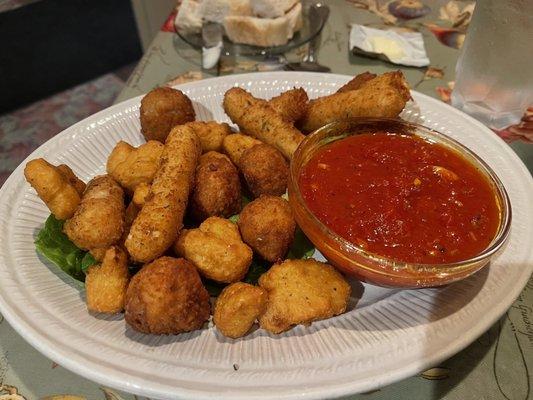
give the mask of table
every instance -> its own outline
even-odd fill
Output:
[[[430,13],[421,18],[405,21],[397,20],[376,0],[330,0],[331,16],[322,35],[318,57],[320,62],[330,67],[334,73],[353,75],[368,70],[378,73],[401,68],[413,88],[423,93],[446,100],[454,78],[454,66],[459,52],[456,48],[464,36],[465,25],[451,29],[452,22],[469,3],[444,0],[429,0],[425,2],[431,9]],[[407,399],[509,399],[526,400],[532,397],[531,389],[533,378],[533,278],[505,315],[473,344],[450,359],[419,375],[368,393],[345,397],[350,400]],[[142,398],[100,386],[72,373],[41,355],[28,344],[0,316],[0,400],[45,398],[51,400],[105,399],[126,400]],[[151,45],[131,76],[124,91],[119,95],[117,102],[142,94],[158,85],[185,82],[221,74],[242,73],[272,68],[272,64],[263,62],[262,58],[222,58],[220,67],[214,72],[201,71],[201,53],[191,48],[173,33],[171,16]],[[355,23],[383,26],[384,21],[397,27],[420,30],[423,34],[428,55],[431,61],[431,68],[418,68],[400,67],[377,60],[353,55],[348,52],[349,23]],[[508,139],[519,138],[510,144],[532,172],[533,170],[533,147],[529,142],[533,141],[533,134],[526,129],[523,135],[522,130],[499,133]],[[290,60],[300,60],[306,49],[298,49],[285,55]],[[440,13],[448,14],[449,20],[438,19]]]

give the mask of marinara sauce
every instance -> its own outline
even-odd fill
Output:
[[[338,235],[368,251],[397,261],[438,264],[464,260],[476,255],[486,248],[495,235],[499,224],[499,209],[495,193],[486,178],[470,163],[457,153],[441,145],[428,142],[418,136],[381,132],[349,136],[324,146],[309,161],[304,167],[299,178],[299,185],[304,201],[317,218]]]

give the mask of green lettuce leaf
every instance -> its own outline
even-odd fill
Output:
[[[44,226],[38,234],[35,243],[37,251],[43,256],[76,280],[84,282],[86,269],[97,262],[90,253],[82,250],[72,243],[63,232],[63,227],[64,221],[57,219],[51,214],[46,221]]]

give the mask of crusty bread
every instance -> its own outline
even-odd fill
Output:
[[[252,14],[250,3],[250,0],[202,0],[201,14],[206,21],[216,22],[222,24],[226,16],[251,16]]]
[[[288,39],[292,38],[295,32],[297,32],[303,27],[302,7],[301,3],[298,2],[295,6],[288,11],[285,17],[289,19],[290,31]]]
[[[200,0],[183,0],[180,5],[176,16],[175,22],[175,26],[181,31],[188,33],[197,33],[201,31],[202,24],[201,5]]]
[[[231,41],[235,43],[254,45],[264,47],[269,47],[282,45],[287,43],[290,36],[292,36],[292,32],[289,18],[285,17],[270,19],[265,19],[256,17],[244,16],[229,16],[224,19],[224,26],[226,34]]]
[[[296,4],[299,3],[299,0],[250,0],[251,8],[253,15],[264,18],[275,18],[283,16]]]

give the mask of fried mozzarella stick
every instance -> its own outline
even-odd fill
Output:
[[[263,100],[255,98],[248,92],[241,88],[234,87],[226,92],[224,97],[223,106],[225,111],[232,121],[238,125],[241,131],[277,148],[286,158],[290,160],[294,152],[304,137],[302,133],[275,111],[273,107]]]
[[[224,152],[230,159],[235,165],[239,166],[240,160],[243,154],[249,149],[259,144],[262,144],[262,142],[250,136],[238,133],[237,133],[226,136],[224,139],[222,147]]]
[[[81,198],[75,184],[72,184],[70,180],[61,169],[40,158],[28,162],[24,170],[25,178],[36,191],[39,196],[57,219],[63,220],[71,217],[80,203]]]
[[[108,175],[94,177],[89,183],[83,195],[79,206],[73,216],[65,222],[63,230],[72,242],[81,249],[90,250],[106,248],[118,242],[123,233],[124,227],[124,216],[125,210],[123,189],[120,186],[113,178]]]
[[[302,121],[302,130],[308,133],[334,121],[354,117],[396,117],[402,111],[410,97],[409,87],[402,73],[396,71],[383,74],[362,84],[359,89],[342,92],[319,98],[310,102],[307,112]]]
[[[149,195],[144,205],[131,226],[130,232],[125,242],[125,245],[133,261],[147,263],[161,256],[175,241],[182,227],[182,223],[195,174],[196,166],[202,151],[200,140],[191,128],[184,125],[178,125],[171,130],[165,144],[158,169],[151,186]]]
[[[303,88],[293,88],[269,100],[270,106],[288,122],[294,123],[304,116],[307,109],[309,99],[307,94]]]
[[[377,77],[377,75],[373,73],[367,71],[365,72],[357,75],[352,79],[340,88],[337,91],[337,93],[347,92],[348,91],[360,89],[361,86],[365,83]]]

